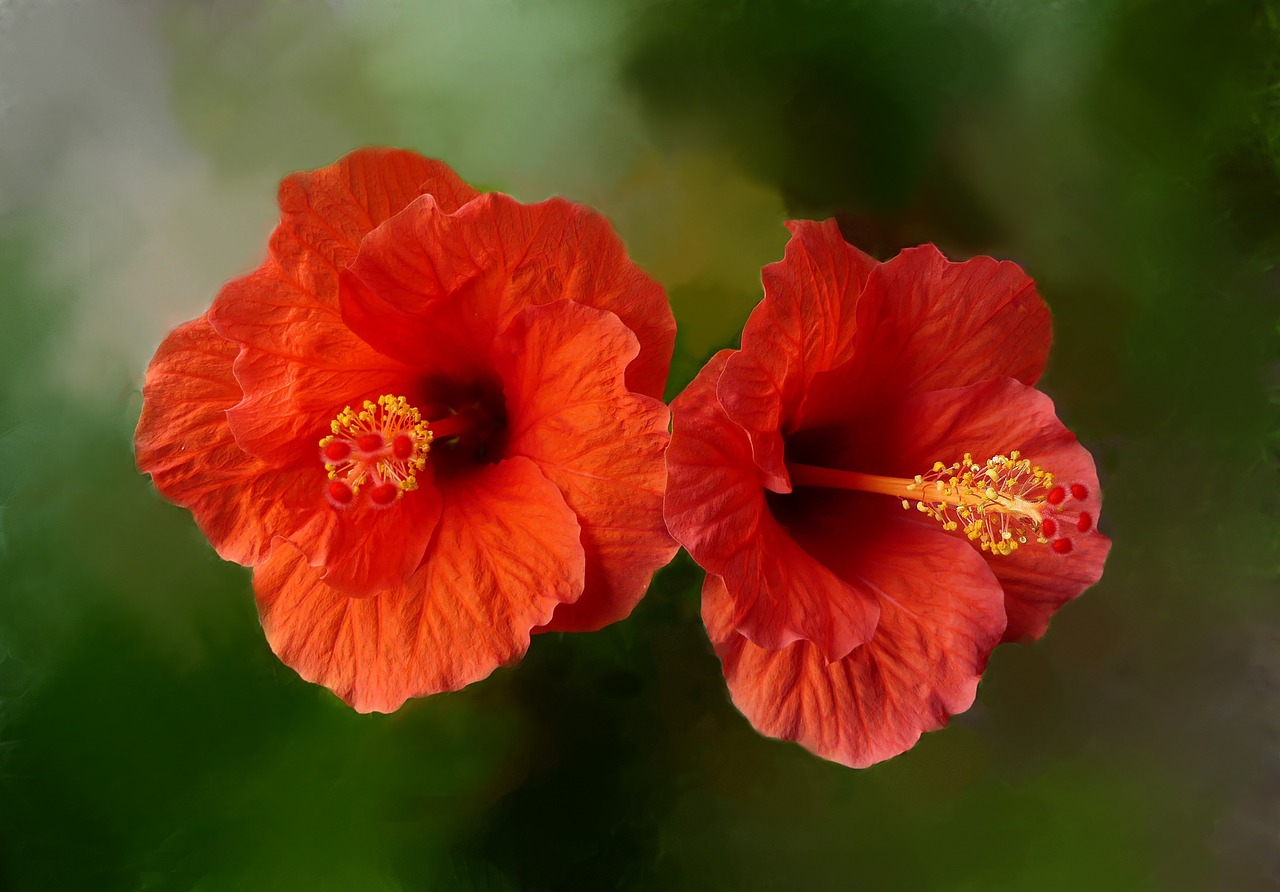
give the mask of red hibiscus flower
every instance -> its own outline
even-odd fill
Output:
[[[188,508],[221,557],[255,567],[254,584],[264,629],[274,651],[306,679],[328,686],[360,711],[393,711],[408,697],[459,688],[524,655],[532,631],[595,629],[627,616],[674,551],[661,517],[668,411],[660,401],[673,347],[674,323],[662,289],[628,260],[617,236],[599,215],[560,198],[525,206],[502,194],[477,194],[444,165],[401,150],[357,150],[331,167],[286,177],[279,191],[281,218],[261,268],[224,286],[207,314],[171,332],[148,368],[136,441],[137,463],[167,498]]]
[[[1032,387],[1044,367],[1050,342],[1050,317],[1031,280],[1014,264],[984,257],[952,264],[931,246],[910,249],[881,265],[844,242],[834,221],[793,223],[784,260],[764,269],[765,297],[745,326],[741,350],[720,352],[675,402],[666,511],[669,529],[707,571],[702,614],[737,706],[763,734],[795,740],[825,758],[860,767],[894,756],[971,704],[990,651],[999,641],[1039,637],[1056,609],[1099,579],[1110,541],[1096,531],[1100,493],[1092,459],[1056,417],[1050,400]]]

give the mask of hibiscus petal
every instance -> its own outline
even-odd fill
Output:
[[[246,450],[271,462],[290,462],[314,456],[318,441],[329,432],[330,421],[345,407],[385,393],[411,395],[418,379],[415,371],[378,353],[353,334],[335,311],[319,308],[314,294],[301,282],[288,280],[271,260],[261,270],[223,286],[209,314],[220,332],[244,345],[234,364],[235,377],[244,391],[243,399],[229,411],[228,418],[238,443]]]
[[[578,524],[555,486],[527,459],[515,457],[459,480],[448,488],[439,525],[422,568],[406,582],[369,599],[352,600],[326,585],[300,555],[283,547],[255,571],[254,582],[263,625],[273,651],[306,680],[326,685],[360,712],[393,712],[408,698],[459,689],[520,658],[528,649],[531,629],[548,622],[558,604],[573,601],[582,593],[584,564]]]
[[[703,618],[725,674],[734,704],[762,734],[798,742],[818,755],[853,767],[865,767],[908,750],[922,733],[945,726],[949,717],[970,708],[990,651],[999,640],[1004,621],[999,588],[981,559],[968,547],[948,548],[945,536],[900,523],[879,541],[888,546],[874,551],[874,564],[868,563],[867,548],[843,561],[840,573],[872,574],[883,593],[879,623],[872,638],[840,659],[828,662],[818,645],[802,640],[776,650],[758,646],[734,628],[735,603],[723,579],[709,574],[703,588]]]
[[[418,196],[429,195],[449,213],[479,195],[444,163],[406,150],[378,147],[369,147],[353,151],[332,165],[312,171],[297,172],[282,180],[278,201],[283,214],[282,223],[299,231],[335,266],[345,266],[356,254],[361,239],[380,224],[401,211]]]
[[[674,430],[668,453],[668,486],[664,510],[670,532],[708,572],[724,576],[735,603],[733,621],[738,631],[760,646],[776,649],[800,638],[813,642],[830,659],[838,659],[870,638],[876,626],[879,607],[873,594],[839,579],[793,540],[770,512],[746,431],[732,421],[715,399],[715,385],[732,351],[717,353],[673,404]]]
[[[1057,417],[1052,400],[1038,390],[1006,378],[967,387],[921,394],[902,403],[876,425],[885,435],[879,444],[886,452],[880,473],[913,474],[939,460],[950,464],[969,451],[980,461],[1016,450],[1035,465],[1053,473],[1058,483],[1083,485],[1084,500],[1068,495],[1068,507],[1090,515],[1090,530],[1072,537],[1073,549],[1068,555],[1054,553],[1049,547],[1030,543],[1008,556],[985,555],[1005,591],[1009,621],[1005,640],[1040,638],[1054,612],[1100,579],[1111,541],[1095,530],[1101,508],[1100,489],[1093,459]]]
[[[445,165],[402,150],[362,149],[321,170],[291,174],[280,186],[281,221],[271,238],[269,259],[258,271],[227,284],[215,300],[209,316],[220,334],[245,346],[234,367],[245,397],[228,415],[239,444],[261,457],[274,460],[302,457],[332,418],[355,395],[390,392],[385,385],[413,380],[411,370],[368,347],[343,323],[338,307],[338,273],[355,257],[362,237],[425,192],[452,209],[476,195]]]
[[[662,288],[628,259],[622,243],[603,216],[559,197],[528,206],[497,193],[486,194],[451,213],[429,198],[418,200],[366,238],[342,290],[342,312],[350,327],[383,353],[411,365],[423,365],[439,353],[442,298],[468,312],[471,349],[484,350],[522,307],[564,299],[615,313],[638,336],[640,351],[627,370],[627,384],[634,392],[661,397],[674,345],[675,324]]]
[[[340,512],[324,499],[325,470],[314,444],[303,461],[278,465],[266,462],[240,449],[226,420],[227,409],[240,399],[240,389],[232,375],[232,360],[240,347],[218,335],[204,316],[175,329],[160,346],[147,372],[142,413],[135,438],[137,464],[166,498],[191,510],[199,527],[224,559],[251,566],[264,561],[277,536],[304,546],[313,565],[329,564],[327,582],[358,596],[369,596],[406,578],[419,565],[439,515],[439,499],[430,482],[430,465],[420,476],[423,486],[383,512],[364,505]]]
[[[326,584],[353,597],[373,597],[386,589],[400,584],[412,575],[423,559],[441,514],[441,498],[431,480],[431,467],[428,462],[428,467],[419,473],[420,488],[405,494],[389,508],[379,509],[365,502],[351,508],[341,510],[324,503],[320,510],[330,513],[332,520],[327,537],[319,542],[303,542],[301,548],[309,554],[312,566],[324,567],[322,577]],[[315,479],[322,480],[324,474],[317,474]]]
[[[639,350],[635,335],[616,315],[566,300],[521,310],[494,346],[497,368],[504,383],[509,427],[508,454],[528,456],[560,490],[582,526],[582,542],[586,555],[586,583],[581,599],[558,607],[547,631],[590,631],[626,617],[644,594],[655,571],[670,561],[677,547],[668,535],[661,513],[667,473],[663,459],[668,440],[669,411],[659,400],[627,391],[624,372]]]
[[[765,485],[779,493],[791,490],[785,464],[783,437],[800,414],[807,390],[817,374],[845,364],[853,356],[858,298],[877,262],[843,240],[834,218],[823,222],[793,221],[786,224],[793,234],[782,261],[764,267],[762,273],[765,295],[743,329],[742,350],[729,357],[718,385],[718,398],[731,418],[749,433],[755,460],[763,472]]]
[[[950,263],[932,244],[905,250],[869,274],[857,311],[857,340],[850,363],[815,377],[802,422],[809,429],[842,424],[917,393],[968,385],[999,377],[1011,377],[1032,385],[1044,370],[1051,341],[1051,318],[1032,281],[1017,264],[980,256],[961,263]]]
[[[161,344],[147,370],[143,408],[135,436],[136,461],[140,470],[151,475],[156,488],[169,500],[191,510],[198,525],[222,558],[250,566],[265,559],[275,535],[311,538],[324,532],[327,519],[307,507],[317,498],[317,469],[275,468],[238,448],[226,419],[226,411],[240,400],[241,391],[232,374],[232,363],[239,346],[218,336],[204,316],[176,328]]]

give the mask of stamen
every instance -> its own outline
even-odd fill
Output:
[[[907,488],[915,492],[919,509],[940,522],[945,530],[959,529],[982,549],[996,555],[1010,555],[1029,541],[1046,542],[1043,513],[1053,493],[1062,488],[1053,486],[1053,475],[1035,466],[1016,451],[1007,456],[997,455],[980,465],[967,452],[961,461],[948,466],[936,461],[930,473],[918,476]]]
[[[376,508],[386,508],[417,487],[417,473],[423,469],[434,438],[428,422],[424,421],[417,409],[401,396],[383,395],[375,402],[365,400],[359,413],[348,405],[331,424],[331,434],[320,441],[321,457],[328,469],[329,483],[325,494],[335,507],[346,508],[355,503],[363,487],[369,485],[369,501]]]
[[[890,495],[898,499],[906,510],[911,508],[938,521],[946,531],[961,531],[969,540],[993,555],[1009,556],[1028,543],[1048,545],[1055,554],[1066,555],[1074,550],[1073,536],[1090,533],[1094,527],[1093,515],[1075,503],[1089,500],[1089,487],[1073,482],[1069,487],[1055,484],[1054,475],[1013,451],[1007,456],[999,454],[980,464],[969,454],[949,466],[936,461],[929,472],[906,479],[787,463],[793,485],[830,487]]]

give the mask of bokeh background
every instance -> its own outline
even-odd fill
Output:
[[[1239,0],[859,0],[434,0],[396,3],[109,0],[0,0],[0,888],[7,890],[1080,890],[1280,889],[1280,497],[1276,461],[1280,376],[1280,4]],[[667,286],[681,327],[672,395],[715,348],[732,343],[759,294],[759,267],[782,257],[785,218],[838,216],[849,239],[884,259],[903,246],[934,240],[955,259],[983,252],[1019,261],[1037,280],[1055,315],[1056,345],[1044,387],[1099,461],[1113,551],[1103,583],[1062,611],[1042,643],[998,649],[973,709],[899,758],[859,773],[756,735],[732,707],[697,619],[700,572],[684,556],[664,571],[631,620],[593,636],[540,636],[524,662],[462,692],[410,703],[394,716],[360,716],[275,661],[260,634],[246,570],[219,561],[184,511],[165,504],[131,465],[142,369],[166,330],[202,312],[222,281],[256,267],[275,219],[275,182],[289,170],[318,167],[361,144],[402,145],[448,161],[470,182],[533,201],[558,192],[602,209],[638,261]]]

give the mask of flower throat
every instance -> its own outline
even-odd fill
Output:
[[[981,465],[968,453],[950,466],[937,461],[929,472],[906,479],[788,463],[788,469],[794,485],[836,488],[883,494],[899,498],[904,509],[912,508],[940,522],[945,531],[959,530],[982,549],[994,555],[1008,556],[1029,543],[1048,545],[1054,553],[1065,555],[1073,552],[1075,536],[1093,530],[1093,516],[1083,508],[1091,493],[1083,483],[1056,484],[1053,474],[1033,465],[1016,451],[1007,455],[996,455]]]

